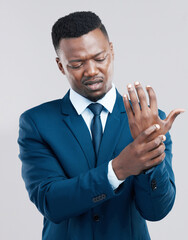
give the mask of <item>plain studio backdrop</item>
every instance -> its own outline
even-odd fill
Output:
[[[145,86],[149,84],[154,87],[158,98],[158,106],[168,114],[174,108],[184,108],[188,110],[187,96],[188,86],[188,0],[124,0],[120,1],[108,0],[97,0],[93,1],[83,0],[53,0],[35,0],[31,1],[25,0],[0,0],[0,79],[1,83],[0,92],[0,158],[0,209],[0,239],[5,240],[34,240],[41,239],[42,221],[42,216],[30,201],[21,176],[21,163],[18,157],[18,146],[17,142],[18,132],[18,122],[20,114],[27,109],[53,99],[62,98],[69,88],[66,78],[61,74],[56,65],[55,59],[56,55],[51,42],[51,27],[57,19],[71,12],[81,10],[90,10],[96,12],[101,18],[109,33],[110,39],[114,43],[115,55],[115,67],[114,82],[121,94],[126,93],[126,85],[135,81],[139,81]],[[173,166],[176,178],[177,194],[174,207],[167,217],[161,221],[148,224],[152,240],[168,240],[187,239],[188,191],[187,183],[188,161],[187,157],[188,141],[188,116],[186,112],[177,118],[171,130],[173,145]]]

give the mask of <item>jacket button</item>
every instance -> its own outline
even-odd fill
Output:
[[[100,218],[98,215],[94,215],[93,219],[95,219],[93,220],[97,222],[101,219]]]
[[[102,199],[105,199],[106,198],[106,194],[102,194]]]
[[[157,184],[155,179],[154,178],[151,182],[151,187],[153,191],[157,189]]]

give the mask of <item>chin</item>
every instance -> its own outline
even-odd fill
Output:
[[[92,101],[95,102],[104,97],[106,93],[107,92],[103,92],[103,93],[91,95],[88,95],[85,97]]]

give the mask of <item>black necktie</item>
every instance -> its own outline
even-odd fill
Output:
[[[92,137],[94,148],[96,159],[97,159],[98,154],[101,141],[102,137],[102,126],[100,116],[101,110],[102,112],[103,106],[101,104],[97,103],[93,103],[89,105],[88,108],[93,112],[94,116],[91,123],[91,129]]]

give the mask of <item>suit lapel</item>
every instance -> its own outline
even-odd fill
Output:
[[[110,161],[113,156],[113,153],[117,144],[119,138],[121,133],[122,128],[124,125],[125,121],[127,117],[126,112],[124,106],[123,100],[120,94],[117,91],[117,96],[115,105],[113,111],[108,117],[105,128],[100,147],[97,162],[97,167],[105,162],[106,162]]]
[[[122,128],[127,118],[126,112],[124,106],[123,100],[120,94],[117,91],[117,96],[115,105],[112,113],[108,116],[105,128],[100,147],[97,162],[97,167],[105,162],[110,161],[113,156],[114,151],[121,133]],[[63,120],[72,133],[75,138],[77,139],[78,143],[83,151],[86,159],[87,159],[87,164],[90,169],[95,167],[95,155],[91,138],[89,131],[81,115],[78,115],[71,102],[69,98],[69,91],[62,100],[62,108]]]
[[[95,164],[95,156],[91,138],[89,131],[81,115],[78,115],[71,102],[70,103],[69,95],[69,91],[62,100],[62,108],[63,120],[74,136],[77,139],[78,143],[83,151],[86,159],[87,159],[87,163],[89,168],[94,168]]]

